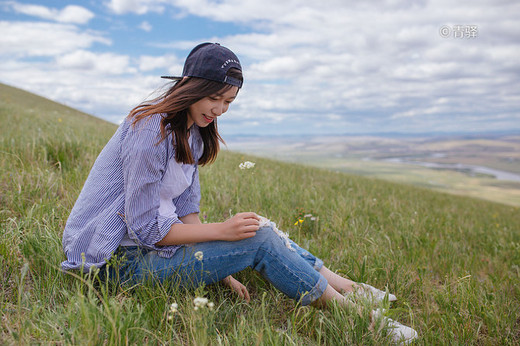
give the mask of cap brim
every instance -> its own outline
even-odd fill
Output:
[[[171,76],[161,76],[161,78],[175,80],[182,80],[183,77]]]

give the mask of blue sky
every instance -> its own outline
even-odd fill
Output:
[[[299,0],[116,0],[94,1],[0,1],[0,82],[22,88],[117,123],[135,106],[166,84],[159,75],[181,73],[183,61],[191,48],[202,41],[219,42],[235,51],[243,63],[245,84],[232,108],[218,122],[223,135],[320,135],[398,132],[406,133],[453,132],[483,133],[507,130],[520,131],[520,58],[520,4],[517,0],[461,1],[392,0],[362,1],[335,0],[321,1]]]

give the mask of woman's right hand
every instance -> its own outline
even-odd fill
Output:
[[[260,217],[256,213],[252,212],[245,212],[243,213],[239,213],[235,215],[229,219],[221,223],[221,232],[222,240],[229,241],[236,241],[252,237],[256,235],[256,232],[259,228],[259,223]]]
[[[248,291],[246,287],[241,283],[230,275],[221,281],[225,284],[230,287],[232,291],[233,291],[239,295],[239,297],[243,298],[246,302],[250,302],[250,296]]]

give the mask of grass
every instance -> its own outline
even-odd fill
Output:
[[[115,129],[114,125],[16,89],[0,85],[0,301],[1,320],[0,339],[4,344],[222,344],[226,345],[259,344],[291,345],[296,344],[389,344],[383,324],[368,325],[368,314],[372,307],[363,304],[351,309],[341,309],[337,305],[325,310],[302,307],[282,295],[255,273],[248,270],[236,275],[250,290],[253,302],[245,304],[219,285],[185,291],[171,285],[144,284],[134,287],[122,287],[104,284],[93,278],[62,273],[58,268],[64,257],[61,247],[61,234],[69,212],[97,155]],[[252,210],[273,220],[296,241],[323,259],[329,268],[353,279],[388,289],[399,298],[389,311],[390,316],[417,329],[420,335],[417,344],[519,344],[520,338],[520,221],[518,208],[374,179],[279,162],[223,151],[214,165],[201,169],[202,196],[201,217],[209,222],[225,220],[232,213]],[[216,304],[214,309],[193,310],[193,298],[203,295]],[[257,163],[252,170],[239,170],[238,165],[247,159]],[[169,308],[174,301],[179,304],[178,312],[170,315]],[[312,220],[304,214],[312,214],[316,219]]]

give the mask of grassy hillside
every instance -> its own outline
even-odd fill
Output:
[[[1,320],[0,339],[4,343],[157,344],[170,343],[193,344],[384,344],[388,342],[385,331],[363,322],[372,307],[361,304],[358,308],[343,310],[336,307],[326,310],[298,306],[278,292],[251,270],[237,275],[250,289],[253,301],[249,304],[239,301],[221,286],[203,287],[194,292],[185,292],[170,286],[144,285],[127,289],[100,284],[94,280],[61,273],[58,266],[62,260],[61,235],[67,216],[98,153],[115,130],[114,125],[16,89],[0,85],[0,302]],[[421,337],[416,344],[519,344],[520,338],[520,209],[474,199],[453,196],[412,187],[246,156],[224,151],[215,164],[200,171],[203,194],[201,217],[208,221],[223,221],[232,213],[251,210],[271,218],[295,240],[323,259],[330,268],[350,278],[387,288],[399,298],[390,311],[392,317],[417,329]],[[203,295],[216,303],[213,310],[193,310],[193,299]],[[244,160],[256,161],[252,170],[240,170],[237,165]],[[169,319],[169,306],[175,301],[180,310]],[[317,219],[301,218],[310,213]],[[299,216],[304,222],[294,225]]]

